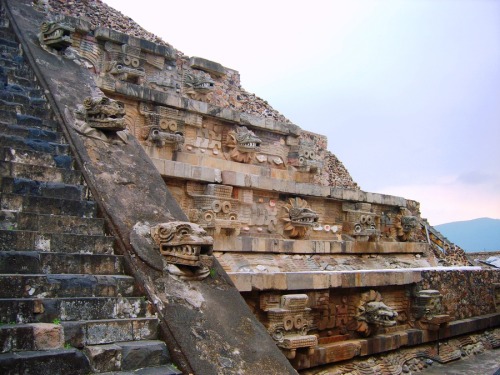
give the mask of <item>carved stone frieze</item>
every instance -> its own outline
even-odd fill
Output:
[[[209,94],[213,91],[215,87],[215,83],[208,73],[202,72],[196,73],[193,71],[189,72],[185,71],[183,75],[183,93],[192,98],[198,100],[204,99]]]
[[[237,126],[235,130],[231,130],[228,134],[227,145],[231,150],[230,152],[230,156],[232,160],[243,163],[251,163],[255,156],[255,153],[260,150],[260,146],[262,141],[250,130],[244,126]]]
[[[398,239],[402,241],[413,241],[415,233],[418,229],[418,225],[419,226],[417,217],[411,215],[410,211],[405,208],[401,208],[400,212],[395,216],[393,223]]]
[[[46,21],[41,24],[40,28],[40,32],[38,36],[40,41],[41,45],[52,49],[58,51],[62,51],[71,46],[73,41],[70,34],[76,30],[63,22],[55,21]]]
[[[354,329],[363,336],[368,336],[374,332],[379,327],[391,327],[397,324],[398,313],[388,306],[382,301],[382,297],[380,293],[373,290],[362,294],[362,297],[357,307],[357,310],[355,318],[357,322]]]
[[[94,97],[87,97],[84,101],[83,105],[81,105],[74,111],[75,121],[73,125],[77,132],[89,138],[100,140],[107,143],[128,143],[128,134],[124,119],[125,112],[123,103],[114,100],[104,96],[96,96]]]
[[[412,310],[418,328],[433,330],[439,329],[440,324],[445,324],[451,320],[451,317],[447,314],[443,314],[442,310],[442,294],[437,290],[421,290],[416,293]]]
[[[380,234],[379,225],[376,214],[371,209],[371,204],[367,203],[344,203],[342,207],[344,214],[344,223],[343,227],[346,233],[347,234],[354,237],[357,241],[378,240]]]
[[[143,102],[139,106],[139,113],[145,117],[145,126],[142,130],[143,139],[147,140],[159,147],[163,147],[167,144],[173,145],[175,150],[180,150],[185,141],[184,132],[184,122],[179,114],[177,110],[173,110],[169,108],[161,106],[155,106],[151,108]]]
[[[321,170],[323,163],[318,159],[318,155],[315,151],[313,143],[301,140],[298,145],[292,146],[290,147],[290,151],[288,157],[289,163],[300,171],[305,172],[313,173],[317,173]]]
[[[317,336],[308,334],[312,324],[312,319],[310,313],[311,309],[307,307],[308,297],[306,294],[289,294],[281,296],[278,304],[272,304],[268,302],[264,309],[267,313],[267,320],[265,324],[268,331],[277,344],[285,353],[288,358],[292,359],[295,357],[297,349],[303,348],[307,348],[309,355],[313,353],[318,341]]]
[[[285,222],[284,231],[292,238],[304,238],[310,229],[318,225],[319,215],[314,211],[308,207],[307,201],[298,197],[290,198],[288,203],[284,207],[286,214],[282,218]]]
[[[239,210],[240,202],[232,197],[233,186],[211,184],[207,184],[204,194],[191,194],[194,202],[194,208],[190,210],[189,215],[190,220],[196,223],[217,235],[221,234],[223,228],[226,235],[239,235],[242,223],[239,219]]]

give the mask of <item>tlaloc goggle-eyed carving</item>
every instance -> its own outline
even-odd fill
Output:
[[[46,21],[41,24],[40,29],[41,32],[39,36],[40,43],[56,50],[63,50],[72,45],[71,33],[75,31],[75,29],[69,26],[62,23],[51,21]]]
[[[187,222],[166,222],[151,228],[151,235],[153,239],[158,246],[161,254],[166,258],[167,262],[179,265],[184,265],[198,267],[203,267],[205,258],[209,257],[212,253],[213,238],[207,235],[204,229],[199,225]]]
[[[89,126],[95,128],[103,130],[117,131],[126,129],[124,119],[125,111],[123,103],[103,96],[99,96],[97,97],[88,97],[84,100],[85,120]]]

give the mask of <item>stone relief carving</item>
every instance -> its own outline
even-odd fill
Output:
[[[441,324],[444,324],[451,320],[450,316],[442,313],[442,294],[437,290],[421,290],[416,293],[412,310],[414,317],[416,320],[416,326],[422,329],[437,330]]]
[[[194,99],[199,100],[204,99],[213,91],[215,87],[215,83],[208,73],[200,72],[195,74],[194,71],[188,72],[185,71],[183,75],[183,90],[184,94]]]
[[[150,228],[150,234],[161,255],[164,257],[167,262],[166,270],[173,276],[183,280],[200,280],[206,277],[210,274],[210,268],[213,262],[212,253],[213,240],[201,226],[192,223],[175,221],[173,222],[162,223]]]
[[[290,238],[295,238],[297,239],[304,238],[310,229],[318,225],[319,215],[314,211],[308,207],[308,202],[298,197],[294,198],[290,198],[288,203],[284,207],[286,214],[282,219],[285,221],[284,229]]]
[[[76,30],[61,21],[53,21],[49,20],[42,23],[40,27],[40,32],[38,35],[39,41],[42,47],[49,48],[58,51],[62,51],[72,45],[73,41],[70,34]]]
[[[97,96],[84,98],[84,103],[75,110],[75,121],[74,126],[76,131],[85,136],[111,143],[114,141],[128,143],[128,135],[125,129],[125,125],[124,118],[125,112],[123,103],[116,101],[105,96]]]
[[[259,151],[261,143],[261,140],[250,130],[244,126],[237,126],[236,130],[232,130],[228,133],[227,146],[232,149],[230,152],[230,157],[235,161],[243,163],[251,163],[255,156],[255,153]]]
[[[291,145],[290,150],[288,157],[290,164],[302,172],[317,173],[321,170],[323,163],[319,160],[317,155],[314,149],[314,144],[311,142],[307,142],[303,140],[300,140],[299,145]]]
[[[236,199],[232,199],[232,193],[233,187],[224,185],[208,184],[205,189],[204,194],[190,194],[194,201],[194,208],[189,211],[189,219],[203,227],[216,235],[221,234],[222,230],[225,230],[226,235],[239,235],[242,223],[238,218],[240,202]]]
[[[288,359],[294,359],[298,348],[307,348],[309,354],[313,353],[318,341],[316,335],[308,335],[308,331],[311,329],[312,321],[310,313],[311,309],[307,307],[308,297],[306,294],[289,294],[281,296],[279,303],[274,305],[268,304],[265,309],[267,313],[267,321],[266,328],[276,343],[285,353]]]
[[[370,292],[363,293],[357,308],[354,327],[357,332],[366,337],[373,333],[378,327],[388,327],[395,326],[397,323],[396,319],[398,315],[398,313],[384,303],[382,301],[382,297],[380,293],[373,290],[368,291]],[[351,328],[353,328],[351,323]]]
[[[395,217],[393,223],[398,239],[402,241],[413,241],[416,230],[418,230],[418,221],[417,217],[411,215],[411,213],[407,209],[403,207],[400,211]]]
[[[145,76],[144,63],[144,58],[140,48],[130,46],[126,44],[120,45],[107,41],[104,45],[104,49],[107,53],[107,59],[104,71],[111,75],[116,79],[141,85],[144,81]]]
[[[367,203],[344,203],[342,208],[345,213],[345,219],[343,227],[348,235],[353,236],[357,241],[378,240],[380,235],[380,230],[378,229],[377,216],[371,209],[371,204]]]
[[[146,117],[146,127],[141,132],[143,136],[143,139],[147,140],[159,147],[163,147],[167,144],[173,145],[175,150],[180,150],[185,142],[184,132],[184,121],[181,120],[177,112],[166,107],[156,106],[152,109],[144,103],[139,104],[139,113]]]

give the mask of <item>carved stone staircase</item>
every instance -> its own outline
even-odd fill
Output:
[[[115,374],[181,374],[170,362],[166,344],[158,339],[158,322],[148,301],[142,295],[133,278],[125,274],[122,257],[113,253],[113,238],[105,234],[105,221],[97,217],[97,205],[91,199],[80,173],[75,167],[69,148],[52,117],[50,109],[29,66],[25,61],[14,34],[8,26],[8,20],[3,13],[0,22],[0,303],[0,374],[82,374],[111,372]]]

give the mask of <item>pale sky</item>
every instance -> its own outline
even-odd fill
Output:
[[[329,148],[343,163],[362,190],[399,196],[420,201],[422,215],[433,225],[482,217],[500,218],[500,0],[342,0],[334,1],[257,0],[242,2],[231,0],[162,1],[158,0],[104,0],[110,5],[189,56],[203,57],[240,72],[242,86],[265,100],[301,128],[328,136]]]

